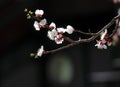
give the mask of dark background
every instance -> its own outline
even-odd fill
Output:
[[[57,45],[53,42],[46,38],[46,31],[43,30],[39,32],[35,32],[33,25],[34,20],[26,20],[26,14],[24,13],[24,9],[27,8],[30,10],[34,11],[37,9],[42,9],[46,12],[44,16],[48,21],[49,23],[53,21],[60,27],[65,26],[69,24],[76,28],[86,32],[88,32],[89,28],[92,32],[96,32],[102,28],[106,24],[117,14],[117,10],[119,6],[118,4],[113,4],[111,0],[0,0],[0,73],[1,77],[0,83],[0,87],[120,87],[120,74],[119,69],[120,65],[119,63],[120,53],[119,55],[120,44],[114,47],[110,47],[106,50],[99,50],[94,47],[96,43],[95,41],[91,43],[87,44],[81,44],[78,46],[73,47],[51,55],[45,55],[39,59],[35,59],[30,57],[30,53],[35,52],[42,45],[44,45],[46,50],[50,50],[62,46],[62,45]],[[72,38],[76,40],[78,39],[78,35],[75,34],[70,36]],[[85,38],[82,34],[80,37]],[[64,45],[67,43],[66,42],[62,44]]]

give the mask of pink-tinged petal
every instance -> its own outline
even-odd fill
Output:
[[[49,26],[50,29],[56,29],[56,25],[53,21]]]
[[[99,49],[107,49],[107,46],[100,41],[99,40],[95,46]]]
[[[41,57],[43,55],[44,51],[44,47],[43,44],[39,50],[38,48],[37,56]]]
[[[107,42],[104,38],[102,41],[101,39],[101,43],[105,44]]]
[[[65,28],[67,28],[66,31],[68,34],[72,34],[74,32],[74,28],[70,25],[69,25]]]
[[[38,22],[36,20],[34,23],[34,27],[36,31],[40,31],[40,26]]]
[[[56,45],[57,44],[62,44],[62,43],[64,40],[61,34],[59,36],[58,34],[55,38]]]
[[[107,33],[104,38],[106,42],[107,40],[108,42],[109,36]]]
[[[37,9],[35,12],[35,15],[38,17],[42,17],[42,16],[44,13],[44,11],[42,10]]]

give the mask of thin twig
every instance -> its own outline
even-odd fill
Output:
[[[119,18],[117,22],[116,20],[116,24],[114,29],[111,35],[109,36],[111,37],[116,33],[119,26],[120,19],[119,21]]]
[[[97,34],[95,33],[90,33],[84,32],[80,30],[74,30],[74,32],[80,33],[86,35],[95,36]]]
[[[75,42],[75,41],[68,37],[64,36],[62,37],[67,41],[71,43]]]
[[[32,20],[33,19],[34,19],[38,21],[41,21],[41,18],[39,18],[33,15],[30,15]]]

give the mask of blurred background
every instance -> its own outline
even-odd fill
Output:
[[[116,47],[110,47],[106,50],[99,50],[94,46],[96,43],[95,41],[88,44],[81,44],[51,55],[45,55],[39,59],[35,59],[30,57],[30,53],[36,52],[38,48],[42,45],[44,45],[46,50],[50,50],[67,44],[67,42],[64,42],[63,45],[57,45],[52,41],[46,38],[46,31],[43,30],[39,32],[36,32],[33,26],[34,20],[26,20],[26,14],[24,13],[24,9],[27,8],[30,10],[34,11],[37,9],[44,9],[45,13],[44,17],[47,18],[48,22],[55,22],[59,27],[64,26],[64,27],[69,24],[75,28],[87,32],[91,29],[91,32],[96,32],[109,22],[117,14],[117,10],[120,4],[113,4],[112,0],[0,0],[0,56],[0,76],[1,74],[0,83],[0,87],[120,87],[120,56],[119,51],[120,47],[119,43]],[[79,35],[75,34],[69,36],[77,41],[78,39]],[[87,38],[82,35],[79,36],[82,38]]]

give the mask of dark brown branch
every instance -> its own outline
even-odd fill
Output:
[[[33,15],[30,15],[32,19],[34,19],[38,21],[41,21],[41,18],[39,18]]]
[[[111,37],[116,33],[119,26],[120,19],[119,21],[119,18],[117,22],[116,20],[116,24],[114,29],[111,35],[109,36]]]
[[[93,36],[97,34],[95,33],[90,33],[84,32],[80,30],[74,30],[74,32],[81,33],[81,34]]]
[[[113,25],[116,21],[116,20],[120,18],[120,15],[119,15],[115,17],[106,25],[98,32],[95,34],[98,34],[105,30],[106,29],[110,28],[112,24]]]
[[[65,36],[63,36],[64,39],[69,42],[72,43],[75,41],[70,38]]]
[[[44,54],[49,54],[57,52],[67,48],[69,48],[73,46],[77,45],[81,43],[88,43],[95,40],[100,34],[102,32],[106,29],[109,29],[111,26],[112,25],[116,22],[116,20],[120,18],[120,14],[119,16],[114,17],[112,20],[99,31],[94,35],[91,35],[93,36],[87,39],[81,39],[77,41],[71,43],[65,46],[49,51],[45,51],[47,52]]]

